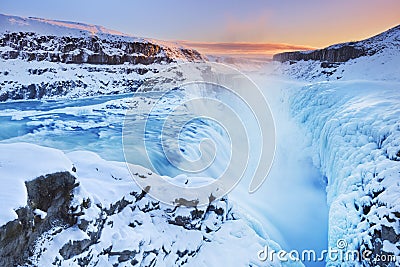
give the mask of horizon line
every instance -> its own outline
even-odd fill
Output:
[[[173,42],[198,50],[201,54],[218,55],[233,55],[254,56],[256,55],[272,57],[275,54],[283,52],[296,51],[303,51],[319,49],[318,47],[314,47],[306,45],[300,45],[284,43],[255,42],[209,42],[201,41],[181,40],[177,40]]]

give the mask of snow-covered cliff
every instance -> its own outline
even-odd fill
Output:
[[[198,207],[172,206],[166,205],[152,198],[147,193],[153,189],[141,190],[134,182],[125,163],[106,161],[91,152],[73,152],[65,154],[57,150],[24,143],[0,145],[0,177],[1,181],[0,194],[1,207],[0,214],[0,266],[22,265],[27,266],[196,266],[218,266],[222,264],[226,266],[304,266],[298,262],[276,260],[261,262],[257,259],[258,252],[266,246],[279,252],[280,246],[265,236],[259,236],[250,225],[248,217],[240,212],[227,198],[213,201],[207,205]],[[158,174],[139,166],[131,166],[139,175],[144,177]]]
[[[396,27],[375,37],[353,44],[359,47],[373,49],[374,53],[350,60],[344,63],[329,63],[313,60],[278,64],[280,69],[289,77],[299,80],[306,81],[306,85],[291,90],[289,99],[292,115],[298,123],[307,129],[314,153],[314,163],[328,179],[327,189],[329,210],[329,247],[336,248],[338,240],[344,240],[347,250],[371,251],[368,257],[357,263],[346,261],[340,262],[341,266],[398,266],[400,259],[400,96],[400,27]],[[397,260],[396,264],[389,255],[395,255]],[[333,50],[344,45],[334,45]],[[338,266],[336,262],[330,262],[334,266]]]
[[[32,18],[24,18],[0,14],[0,63],[1,67],[0,76],[0,101],[22,99],[36,99],[58,97],[73,97],[106,94],[134,92],[144,79],[152,74],[156,73],[166,65],[181,62],[203,61],[204,59],[197,51],[167,42],[130,36],[98,26],[79,23]]]
[[[392,48],[394,45],[399,47],[399,38],[400,24],[382,33],[367,39],[361,41],[336,44],[322,49],[307,51],[286,52],[277,54],[273,56],[273,60],[283,62],[290,61],[295,62],[293,61],[310,60],[317,60],[331,63],[344,62],[364,56],[371,56],[387,48]]]

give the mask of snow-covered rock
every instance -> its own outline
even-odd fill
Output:
[[[268,245],[271,249],[280,250],[279,245],[264,236],[259,236],[249,224],[249,217],[243,216],[238,208],[230,203],[226,197],[200,207],[170,206],[159,202],[148,195],[150,189],[141,190],[134,182],[125,163],[106,161],[93,153],[81,151],[64,154],[60,151],[28,144],[0,145],[0,165],[2,184],[19,190],[17,196],[22,200],[16,202],[2,191],[2,212],[15,213],[14,216],[1,216],[2,222],[0,228],[0,265],[5,266],[19,265],[30,266],[129,266],[133,265],[144,266],[218,266],[225,263],[229,266],[302,266],[301,262],[285,261],[270,261],[262,262],[257,259],[258,252]],[[157,175],[139,166],[131,166],[141,175]]]
[[[400,63],[400,25],[386,31],[363,41],[333,45],[327,48],[320,50],[284,53],[276,55],[275,60],[285,62],[282,64],[277,64],[280,71],[287,75],[287,77],[310,81],[326,81],[363,79],[368,80],[389,80],[387,81],[399,80],[400,74],[399,61]],[[347,50],[359,52],[346,52]]]
[[[382,33],[362,41],[337,44],[322,49],[307,51],[300,51],[279,53],[273,56],[273,60],[283,62],[290,61],[315,60],[333,63],[336,62],[346,62],[346,61],[364,56],[370,56],[387,48],[392,48],[394,44],[398,49],[400,46],[400,24]]]
[[[0,226],[7,222],[16,219],[17,215],[14,210],[21,207],[25,206],[27,202],[27,190],[24,183],[41,176],[48,174],[59,172],[66,172],[71,170],[72,166],[71,162],[64,155],[61,151],[49,148],[44,148],[33,145],[20,143],[9,145],[7,144],[1,145],[0,164],[0,179],[1,183],[0,190]]]
[[[329,248],[336,249],[339,241],[346,244],[345,250],[358,250],[361,254],[366,251],[368,257],[359,262],[343,260],[339,266],[398,266],[400,259],[400,114],[400,27],[398,26],[386,32],[366,40],[350,44],[341,44],[332,46],[328,49],[338,49],[351,45],[358,49],[363,49],[364,55],[343,63],[321,62],[322,58],[315,60],[280,63],[275,63],[276,67],[292,78],[303,81],[303,85],[288,90],[292,116],[308,130],[314,153],[314,163],[328,179],[327,194],[329,209]],[[395,262],[387,255],[394,255],[398,261]],[[331,261],[332,266],[337,266],[338,262]]]
[[[330,211],[329,216],[329,247],[336,248],[338,240],[344,239],[348,245],[346,249],[357,250],[361,252],[367,250],[372,251],[371,261],[363,261],[368,266],[393,266],[386,262],[372,263],[373,258],[385,254],[396,255],[400,260],[400,186],[399,182],[400,174],[400,121],[400,104],[399,83],[371,82],[333,82],[329,83],[317,83],[299,89],[291,99],[292,113],[294,117],[308,129],[314,148],[314,161],[328,180],[327,194]],[[343,262],[341,266],[354,266],[353,262]]]
[[[104,28],[100,26],[61,21],[57,21],[35,18],[25,18],[0,14],[0,101],[23,99],[35,99],[60,97],[64,96],[73,97],[134,92],[145,78],[160,71],[166,65],[174,64],[178,62],[193,62],[204,61],[203,57],[196,51],[173,43],[150,39],[134,37]]]

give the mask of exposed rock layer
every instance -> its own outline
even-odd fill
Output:
[[[25,183],[28,195],[28,201],[27,205],[16,210],[19,219],[9,222],[0,228],[0,266],[16,266],[26,263],[29,257],[33,255],[34,246],[37,238],[47,231],[57,226],[66,227],[73,225],[75,222],[75,216],[70,212],[69,208],[72,197],[72,189],[78,185],[72,175],[68,172],[61,172],[39,177],[31,181]],[[47,216],[43,219],[34,213],[36,209],[46,212]]]
[[[345,62],[357,58],[368,55],[370,56],[381,51],[386,48],[400,47],[400,24],[382,33],[367,39],[361,41],[344,43],[333,45],[322,49],[311,51],[299,51],[279,53],[273,56],[273,61],[285,62],[290,61],[292,62],[304,60],[304,61],[313,60],[323,61],[332,63],[335,62]]]
[[[8,47],[0,55],[4,59],[14,59],[18,58],[30,61],[44,61],[79,64],[85,63],[90,64],[99,64],[114,65],[127,63],[148,65],[149,64],[164,62],[169,63],[175,60],[172,49],[166,46],[163,47],[157,44],[146,41],[137,41],[126,39],[112,39],[101,38],[95,35],[90,37],[84,36],[80,37],[62,36],[49,36],[41,35],[31,32],[13,32],[11,33],[5,33],[0,39],[0,47]],[[202,60],[201,56],[197,51],[184,48],[178,48],[179,55],[174,55],[190,61]]]

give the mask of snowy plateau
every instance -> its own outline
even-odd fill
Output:
[[[174,67],[186,62],[206,62],[212,60],[189,48],[163,41],[129,36],[97,26],[70,22],[0,15],[0,124],[0,266],[394,266],[400,266],[400,26],[363,41],[336,45],[320,50],[276,55],[273,60],[246,72],[243,64],[236,65],[253,79],[268,99],[275,119],[277,138],[275,162],[265,183],[253,196],[248,194],[246,185],[239,185],[227,196],[200,207],[171,206],[157,201],[135,184],[128,169],[140,177],[157,176],[184,185],[197,182],[185,176],[174,173],[166,163],[160,160],[156,149],[151,155],[152,159],[160,163],[156,171],[144,160],[141,147],[134,148],[138,155],[136,165],[124,163],[121,135],[126,111],[131,108],[139,128],[144,109],[158,98],[159,84],[177,84],[186,78]],[[287,253],[282,259],[275,258],[260,262],[259,252],[267,246],[270,250],[335,249],[339,241],[344,242],[346,250],[369,251],[368,257],[351,260],[326,258],[318,262],[292,260]],[[224,135],[205,123],[198,123],[185,138],[191,143],[199,135],[210,135],[228,149]],[[185,98],[185,92],[177,90],[160,111],[160,115]],[[167,68],[175,70],[165,75],[153,77]],[[157,143],[158,135],[149,133],[152,142]],[[153,90],[142,87],[150,80]],[[138,130],[137,143],[143,139]],[[203,182],[212,179],[203,176]],[[159,123],[157,117],[151,124]]]

